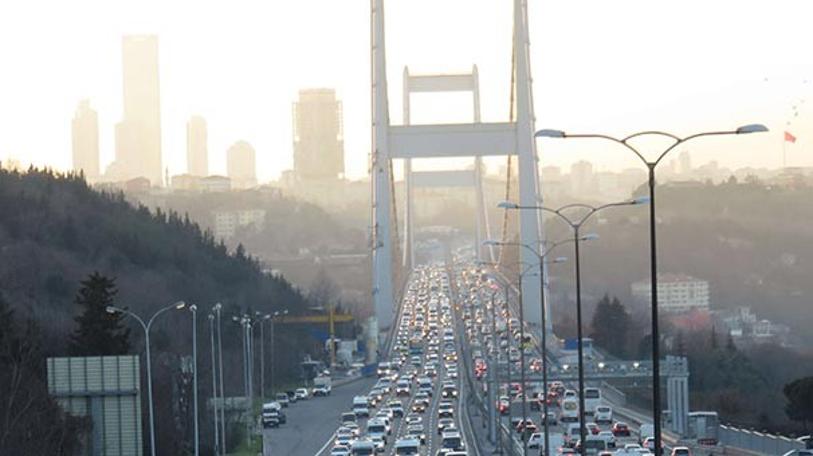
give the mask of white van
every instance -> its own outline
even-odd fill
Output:
[[[376,452],[376,447],[374,443],[369,440],[356,440],[351,447],[351,452],[352,456],[374,456]]]
[[[595,411],[596,407],[600,406],[601,404],[602,397],[600,389],[595,387],[587,387],[584,389],[585,411],[585,415],[593,415]]]
[[[594,419],[595,423],[600,425],[603,424],[611,424],[613,417],[613,412],[611,407],[606,405],[600,405],[595,408]]]

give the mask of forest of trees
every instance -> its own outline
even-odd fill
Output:
[[[180,299],[199,308],[198,340],[209,340],[205,317],[217,301],[224,305],[223,340],[226,395],[242,395],[240,328],[231,322],[231,316],[244,312],[288,310],[293,314],[307,312],[308,300],[283,278],[264,274],[256,260],[240,248],[233,252],[184,216],[130,205],[121,194],[101,193],[90,189],[81,176],[56,174],[48,170],[29,169],[26,173],[0,169],[0,295],[2,302],[0,342],[0,387],[19,380],[20,370],[6,369],[10,365],[19,365],[26,375],[25,394],[37,395],[37,407],[53,411],[53,404],[45,394],[45,357],[53,356],[105,354],[105,341],[95,340],[96,335],[77,332],[82,326],[108,328],[114,333],[119,324],[125,334],[115,352],[143,353],[143,330],[126,319],[113,323],[88,311],[88,302],[100,302],[99,290],[104,290],[103,301],[148,317],[156,310]],[[179,358],[191,354],[191,318],[188,312],[169,312],[158,320],[151,331],[157,404],[171,404],[177,393],[172,386],[179,374]],[[72,437],[59,431],[78,429],[83,425],[55,412],[52,419],[27,422],[0,422],[0,454],[71,454]],[[282,325],[277,328],[274,358],[276,384],[295,381],[300,371],[298,364],[304,354],[322,354],[321,346],[305,332]],[[170,406],[155,408],[159,447],[168,454],[183,454],[184,442],[177,437],[179,430]],[[16,427],[27,426],[30,431],[47,437],[50,445],[41,451],[4,451],[12,447],[2,438]],[[199,376],[210,375],[209,356],[199,356]],[[0,417],[15,406],[1,402]],[[207,400],[209,391],[201,387],[201,400]],[[67,448],[62,453],[51,448]]]

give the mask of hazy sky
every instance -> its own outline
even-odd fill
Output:
[[[105,166],[113,157],[113,125],[122,118],[121,37],[125,34],[159,34],[164,163],[174,175],[185,171],[185,122],[191,114],[201,114],[208,122],[211,172],[225,172],[225,149],[236,140],[247,140],[256,148],[259,179],[271,179],[292,166],[291,105],[301,87],[335,87],[344,104],[345,152],[349,176],[365,175],[370,141],[369,52],[369,0],[178,1],[174,0],[103,1],[25,0],[0,3],[0,157],[66,168],[71,164],[70,122],[79,99],[88,98],[99,114],[102,162]],[[723,166],[781,166],[782,131],[788,127],[800,140],[788,147],[788,165],[813,165],[813,96],[813,2],[806,0],[693,0],[671,1],[635,0],[529,0],[531,42],[537,127],[552,127],[573,131],[622,134],[645,129],[663,129],[681,133],[733,127],[744,123],[763,122],[773,130],[770,134],[705,142],[689,148],[696,164],[716,158]],[[451,71],[479,65],[483,121],[507,120],[512,13],[510,0],[386,0],[391,119],[401,122],[401,73],[405,64],[418,71]],[[539,144],[543,163],[568,166],[574,159],[588,158],[605,170],[635,165],[624,152],[597,143],[548,140]],[[464,121],[471,117],[467,99],[461,95],[413,97],[413,122]]]

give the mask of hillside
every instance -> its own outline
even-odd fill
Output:
[[[305,312],[306,298],[283,278],[263,274],[257,261],[239,248],[233,253],[186,217],[131,205],[120,194],[102,193],[92,190],[81,177],[31,169],[24,174],[0,169],[0,294],[13,310],[20,325],[29,320],[40,328],[41,366],[45,365],[44,356],[65,356],[68,336],[75,328],[74,318],[80,311],[73,302],[81,281],[95,271],[114,279],[118,290],[115,303],[147,318],[160,308],[179,300],[198,305],[198,337],[202,354],[199,359],[199,376],[210,375],[207,314],[216,302],[224,303],[223,336],[226,395],[242,395],[240,326],[231,322],[231,316],[248,311],[270,312],[287,309],[293,314]],[[189,312],[168,312],[157,320],[151,334],[154,360],[158,361],[155,371],[156,401],[180,400],[172,385],[179,374],[179,357],[191,354],[191,320]],[[308,336],[281,325],[277,330],[274,358],[276,382],[292,381],[299,371],[298,363],[304,354],[320,352],[319,345]],[[132,329],[132,352],[139,354],[143,351],[143,331],[132,321],[126,321]],[[171,425],[157,427],[165,431],[159,438],[162,447],[169,449],[177,444]],[[157,407],[157,422],[180,422],[167,407]]]

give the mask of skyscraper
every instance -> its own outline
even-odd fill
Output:
[[[82,171],[86,179],[90,182],[95,181],[99,176],[99,144],[98,120],[97,113],[90,107],[89,100],[82,100],[79,103],[72,121],[72,148],[73,170],[78,172]]]
[[[159,186],[163,184],[161,145],[161,124],[158,56],[158,37],[150,35],[124,36],[122,44],[123,80],[123,105],[124,109],[122,121],[116,126],[116,159],[112,168],[117,179],[127,179],[137,177],[147,177],[152,185]]]
[[[231,180],[231,187],[234,189],[242,189],[254,187],[257,183],[256,174],[256,156],[254,148],[248,143],[244,141],[238,141],[227,150],[227,172],[228,176]]]
[[[333,89],[307,89],[299,91],[299,99],[293,106],[294,170],[297,178],[304,180],[315,180],[336,179],[344,176],[344,156],[343,141],[342,108],[341,102],[337,100]]]
[[[208,175],[208,159],[207,136],[207,125],[205,119],[199,116],[192,116],[187,124],[187,173],[196,176],[204,177]]]

